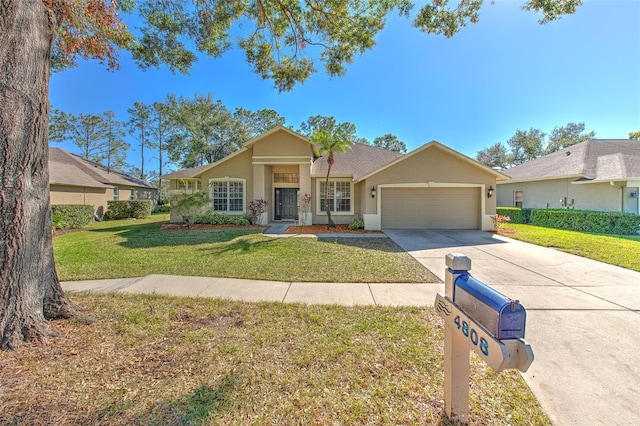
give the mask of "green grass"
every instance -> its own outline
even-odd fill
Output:
[[[623,236],[592,234],[519,224],[502,224],[500,232],[511,238],[546,247],[552,247],[570,253],[640,272],[640,236]]]
[[[437,278],[394,243],[385,238],[358,238],[319,240],[313,237],[287,238],[274,238],[263,235],[260,228],[228,228],[215,230],[160,231],[160,225],[167,219],[167,215],[160,215],[144,220],[112,221],[93,224],[89,229],[54,237],[54,252],[58,274],[62,281],[135,277],[155,274],[224,277],[282,281],[331,282],[439,282]]]
[[[178,298],[153,295],[75,294],[70,297],[85,313],[100,319],[88,325],[75,321],[56,321],[53,325],[60,335],[48,344],[26,343],[13,352],[0,350],[0,424],[111,425],[379,425],[450,424],[443,416],[443,324],[432,308],[348,307],[269,303],[245,303],[203,298]],[[549,425],[549,421],[520,375],[513,371],[495,374],[475,355],[471,358],[470,425]]]

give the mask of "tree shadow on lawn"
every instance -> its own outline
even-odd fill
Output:
[[[147,248],[168,246],[193,245],[197,245],[211,243],[225,243],[233,240],[237,237],[262,233],[262,229],[254,228],[229,228],[209,230],[160,231],[161,223],[148,224],[132,225],[102,229],[92,229],[87,231],[93,233],[106,233],[113,234],[126,240],[118,244],[127,248]]]
[[[403,253],[406,251],[388,238],[356,238],[348,237],[350,238],[333,237],[331,238],[323,238],[318,241],[331,244],[337,244],[365,249],[382,251],[390,253]]]
[[[235,373],[225,375],[212,384],[204,384],[183,398],[165,403],[161,402],[153,405],[148,412],[141,416],[139,424],[185,425],[200,425],[209,422],[223,413],[231,401],[233,392],[238,386],[239,379]]]
[[[296,238],[287,238],[283,239],[277,238],[254,241],[246,239],[239,239],[230,244],[223,247],[213,249],[207,248],[201,249],[212,252],[212,254],[221,254],[229,252],[250,252],[256,247],[274,245],[274,250],[278,250],[277,246],[284,244],[301,244],[300,250],[308,250],[308,244],[314,244],[314,249],[318,255],[322,254],[324,249],[330,249],[329,245],[338,244],[345,246],[368,250],[374,250],[389,253],[404,253],[404,250],[388,238],[338,238],[332,238],[314,239],[304,238],[300,239]]]

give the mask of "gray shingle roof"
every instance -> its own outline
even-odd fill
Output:
[[[119,185],[147,188],[155,188],[154,186],[143,180],[116,171],[110,170],[100,164],[89,161],[77,155],[58,148],[53,148],[49,147],[49,164],[50,184],[107,188]]]
[[[162,179],[182,179],[193,178],[198,177],[199,173],[207,169],[212,167],[211,163],[210,164],[204,165],[191,168],[183,169],[167,174],[161,175]]]
[[[353,180],[357,180],[361,177],[402,156],[400,153],[380,148],[358,143],[354,143],[351,148],[344,153],[334,153],[334,164],[331,169],[331,176],[353,176]],[[312,176],[317,177],[326,176],[327,170],[327,154],[314,161],[312,168]]]
[[[640,179],[640,141],[592,139],[572,146],[511,168],[507,169],[503,173],[511,177],[513,181],[545,180],[557,178],[575,177],[581,181],[604,181]]]

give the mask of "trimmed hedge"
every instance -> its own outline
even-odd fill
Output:
[[[62,230],[71,229],[78,229],[83,227],[92,222],[94,215],[94,210],[92,205],[77,205],[51,205],[52,214],[53,229],[58,229]]]
[[[593,233],[625,235],[636,235],[640,229],[640,216],[633,213],[592,211],[564,209],[534,209],[531,213],[531,224],[537,226]]]
[[[502,216],[506,216],[510,218],[511,223],[521,224],[525,224],[529,223],[532,209],[528,208],[508,207],[496,207],[496,214]]]
[[[170,213],[171,209],[171,208],[170,204],[164,204],[162,205],[157,205],[157,206],[153,208],[153,213]]]
[[[236,225],[240,226],[245,225],[251,225],[251,215],[245,214],[235,216],[214,212],[213,210],[209,210],[202,214],[196,216],[192,223],[197,224],[228,225]]]
[[[122,201],[107,201],[107,211],[105,214],[105,219],[111,220],[120,219],[126,219],[130,218],[141,219],[150,216],[154,206],[154,200],[124,200]]]

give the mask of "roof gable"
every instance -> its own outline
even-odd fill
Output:
[[[497,180],[508,180],[507,176],[472,159],[440,143],[436,141],[431,141],[405,155],[403,155],[360,177],[356,180],[364,180],[384,170],[423,152],[430,149],[438,149],[458,159],[495,176]]]
[[[311,146],[309,153],[310,158],[313,148],[308,139],[302,135],[283,126],[278,126],[246,142],[242,148],[213,163],[205,165],[181,170],[171,173],[162,175],[161,179],[182,179],[197,178],[207,171],[245,152],[249,149],[253,149],[253,146],[280,132],[283,132],[300,140]]]

